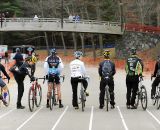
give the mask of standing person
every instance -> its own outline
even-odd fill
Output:
[[[73,17],[71,13],[68,18],[71,23],[73,21]]]
[[[111,101],[110,100],[111,108],[112,109],[116,108],[115,107],[114,94],[114,80],[113,76],[114,76],[116,72],[115,68],[115,64],[110,60],[110,52],[109,50],[105,50],[103,54],[104,56],[104,61],[100,62],[98,71],[99,73],[100,78],[101,76],[100,87],[100,92],[99,101],[100,105],[99,108],[102,109],[103,109],[104,105],[104,101],[105,91],[106,82],[105,77],[108,76],[109,76],[108,84],[109,88],[110,97]]]
[[[53,85],[53,81],[55,81],[55,85],[53,86],[57,89],[59,104],[59,108],[63,108],[63,106],[61,96],[61,91],[60,76],[61,73],[63,68],[64,68],[64,66],[60,57],[58,55],[57,57],[56,49],[54,48],[50,50],[51,55],[49,56],[45,59],[44,68],[46,76],[46,79],[48,79],[48,87],[47,98],[47,102],[46,106],[48,109],[49,105],[49,98],[50,98]]]
[[[152,84],[151,95],[151,99],[154,99],[156,90],[156,87],[159,85],[160,81],[160,57],[159,55],[157,61],[155,65],[154,74],[152,74],[152,77],[156,77]]]
[[[127,74],[126,77],[127,94],[126,97],[127,97],[127,101],[126,106],[127,104],[127,109],[136,109],[135,102],[137,90],[138,90],[139,76],[142,76],[143,71],[143,67],[142,60],[137,56],[136,52],[136,48],[132,47],[131,50],[131,57],[130,55],[126,62],[126,68],[125,66],[126,74]]]
[[[33,78],[36,68],[36,64],[38,60],[37,56],[36,58],[36,53],[34,51],[31,56],[31,60],[33,63],[31,66],[31,75]]]
[[[8,90],[7,86],[4,81],[3,82],[1,75],[0,77],[0,86],[2,89],[2,91],[6,92]],[[1,70],[6,77],[7,77],[9,83],[10,77],[7,73],[4,66],[0,63],[0,72]],[[6,101],[7,93],[4,93],[4,99],[2,95],[0,95],[0,98],[5,106],[9,106],[8,105]]]
[[[9,58],[8,51],[6,51],[4,56],[5,60],[5,64],[8,63],[9,63]]]
[[[16,48],[16,53],[14,57],[13,58],[15,61],[15,65],[19,67],[22,63],[23,61],[23,55],[21,53],[19,48]]]
[[[31,59],[31,57],[27,57],[24,62],[19,62],[18,66],[15,64],[14,66],[10,68],[10,70],[13,74],[18,86],[18,90],[17,105],[17,109],[23,109],[26,107],[22,105],[21,101],[23,96],[24,90],[24,80],[27,74],[30,78],[32,82],[33,80],[34,82],[34,77],[31,76],[31,74],[29,74],[28,68],[30,68],[30,67],[33,63]]]
[[[74,54],[75,58],[76,59],[70,62],[71,77],[72,93],[73,93],[72,100],[72,104],[74,108],[75,106],[75,109],[79,109],[78,105],[77,96],[77,91],[78,83],[81,82],[82,82],[83,85],[85,90],[84,91],[86,94],[86,96],[90,96],[89,95],[86,91],[88,84],[87,80],[85,79],[80,79],[78,78],[85,77],[86,73],[86,68],[85,70],[84,62],[81,61],[81,59],[83,55],[84,54],[80,51],[75,51]]]

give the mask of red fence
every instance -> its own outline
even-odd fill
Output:
[[[137,24],[132,24],[128,23],[126,24],[125,25],[125,30],[130,31],[134,31],[143,32],[147,32],[160,34],[160,26],[157,27],[145,25]]]

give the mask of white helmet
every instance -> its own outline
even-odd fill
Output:
[[[81,51],[75,51],[74,54],[75,58],[78,58],[84,55],[83,54]]]

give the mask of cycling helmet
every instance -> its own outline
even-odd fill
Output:
[[[131,55],[136,55],[136,48],[134,47],[132,47],[130,51],[131,53]]]
[[[54,55],[56,54],[56,49],[54,48],[53,47],[50,51],[51,54]]]
[[[110,50],[105,50],[103,53],[104,56],[107,57],[110,55]]]
[[[20,48],[16,48],[16,52],[20,52]]]
[[[74,54],[75,58],[78,58],[84,55],[83,54],[81,51],[75,51]]]

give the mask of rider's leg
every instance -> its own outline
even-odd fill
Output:
[[[104,106],[104,102],[105,90],[105,86],[106,86],[105,82],[101,77],[100,86],[100,91],[99,100],[100,106],[99,106],[101,110]]]
[[[47,99],[47,105],[45,106],[49,107],[49,100],[51,95],[53,84],[52,82],[48,82],[48,86]]]
[[[114,93],[114,83],[113,79],[110,79],[109,84],[108,82],[109,87],[110,99],[111,99],[110,103],[112,108],[114,108],[115,103],[114,98],[115,100]]]
[[[89,94],[90,93],[86,92],[88,86],[88,83],[86,79],[83,79],[82,82],[84,89],[85,94],[86,93],[86,96],[89,96]]]
[[[158,85],[160,81],[159,82],[160,79],[157,77],[156,77],[152,84],[151,93],[151,98],[153,98],[155,94],[156,90],[156,86],[158,86]]]
[[[133,82],[131,82],[129,77],[127,75],[126,80],[127,94],[126,95],[127,101],[126,106],[127,104],[127,108],[129,108],[131,104],[131,95],[132,85],[131,87],[132,83]]]
[[[78,107],[77,94],[78,80],[77,78],[71,78],[72,92],[72,103],[73,107]]]

